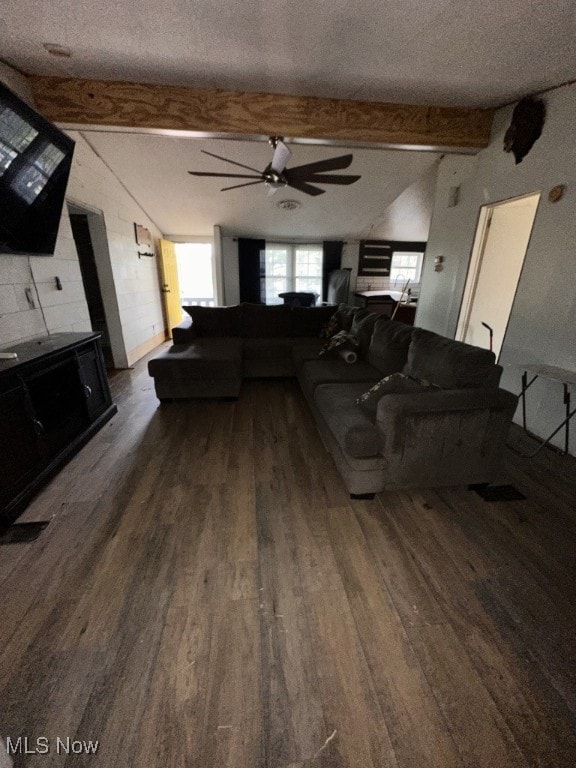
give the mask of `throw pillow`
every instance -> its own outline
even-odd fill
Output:
[[[331,337],[327,343],[320,350],[319,355],[321,356],[334,351],[339,350],[349,349],[355,352],[358,346],[357,339],[346,331],[340,331]]]
[[[359,397],[356,402],[362,409],[372,415],[376,414],[378,403],[381,398],[388,394],[398,394],[422,392],[431,389],[439,389],[441,388],[428,381],[414,378],[402,373],[394,373],[382,379],[370,389]]]
[[[329,339],[335,335],[340,329],[338,317],[335,312],[323,326],[320,332],[320,339]]]
[[[358,339],[360,349],[363,355],[367,354],[371,338],[375,324],[381,317],[380,315],[373,313],[367,309],[360,309],[354,314],[350,332]]]

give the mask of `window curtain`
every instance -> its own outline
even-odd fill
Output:
[[[323,241],[323,255],[322,278],[322,300],[325,301],[327,300],[328,285],[329,275],[333,270],[341,268],[341,261],[343,246],[343,241]]]
[[[240,302],[265,303],[265,239],[238,238],[239,286]]]

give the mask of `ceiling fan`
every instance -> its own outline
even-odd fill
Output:
[[[313,184],[329,184],[348,185],[358,181],[361,177],[357,175],[329,174],[328,172],[349,168],[354,155],[349,154],[315,162],[287,169],[286,166],[292,154],[290,150],[283,141],[283,137],[270,137],[269,143],[274,149],[274,154],[272,160],[262,172],[254,168],[203,150],[203,153],[253,172],[254,175],[231,173],[224,173],[189,171],[191,175],[199,176],[244,179],[255,179],[257,180],[242,183],[222,188],[221,192],[255,184],[264,183],[268,190],[268,194],[272,194],[281,188],[288,186],[309,195],[315,196],[323,194],[325,190],[318,187]]]

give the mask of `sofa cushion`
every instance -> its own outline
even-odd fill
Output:
[[[361,354],[365,356],[368,351],[375,323],[382,317],[365,309],[359,309],[354,315],[350,329],[350,333],[357,338]]]
[[[290,334],[294,337],[319,337],[324,326],[336,312],[334,306],[310,307],[297,307],[293,306],[291,310],[291,327]]]
[[[311,360],[317,360],[321,349],[324,343],[323,339],[317,338],[319,339],[296,339],[292,349],[292,357],[296,371],[299,371],[304,362]]]
[[[323,419],[343,452],[355,458],[362,458],[374,456],[380,452],[383,442],[378,428],[370,417],[360,409],[356,403],[356,399],[358,395],[358,386],[354,387],[338,384],[322,384],[315,389],[314,396],[314,401]]]
[[[368,390],[360,395],[357,400],[357,404],[365,411],[375,417],[379,401],[384,396],[390,394],[401,394],[423,392],[432,389],[441,389],[428,381],[413,378],[402,373],[397,372],[383,378]]]
[[[338,330],[343,330],[350,331],[354,317],[354,316],[359,309],[360,308],[343,303],[337,307],[336,313],[339,324]]]
[[[375,323],[367,355],[367,359],[370,364],[377,368],[385,375],[402,371],[407,361],[410,342],[414,328],[401,322],[389,320],[385,318],[379,318]]]
[[[413,332],[408,354],[408,359],[403,372],[415,378],[428,380],[446,389],[497,387],[501,370],[495,363],[495,356],[493,352],[446,338],[416,327]]]
[[[361,359],[351,366],[338,357],[336,358],[323,358],[304,362],[300,370],[300,381],[302,386],[311,396],[319,384],[332,383],[363,382],[368,385],[365,389],[377,382],[381,376],[380,372]]]
[[[291,338],[247,338],[243,340],[243,355],[245,359],[257,360],[292,359],[292,347],[296,340]]]
[[[245,338],[282,338],[291,336],[291,316],[292,308],[288,305],[272,305],[241,303],[241,335]]]
[[[181,308],[188,313],[192,319],[192,328],[196,337],[236,337],[240,336],[239,329],[241,312],[239,304],[233,306],[219,307],[185,306]]]

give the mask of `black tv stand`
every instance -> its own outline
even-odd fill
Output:
[[[111,399],[98,333],[59,333],[11,346],[6,351],[18,353],[16,359],[0,361],[0,529],[8,527],[22,512],[36,493],[118,410]]]

